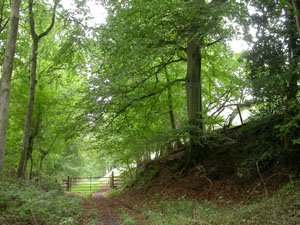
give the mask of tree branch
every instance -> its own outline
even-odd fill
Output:
[[[152,73],[145,78],[129,89],[123,92],[125,94],[126,94],[133,91],[148,80],[153,76],[157,75],[158,74],[167,66],[173,63],[180,62],[184,60],[181,58],[174,60],[172,60],[174,56],[175,55],[172,55],[167,62],[157,65],[149,69],[146,73],[148,73],[152,70],[157,68],[157,70]]]
[[[0,28],[3,20],[3,16],[5,1],[7,0],[3,0],[3,2],[1,6],[1,7],[0,11],[1,9],[0,14],[1,12],[0,21]]]
[[[205,112],[207,112],[213,109],[216,106],[213,106],[215,103],[218,104],[218,102],[220,102],[220,99],[225,98],[223,105],[225,105],[228,100],[229,100],[231,96],[230,94],[232,90],[232,88],[227,89],[220,97],[219,95],[218,99],[219,101],[216,101],[209,103],[208,108],[207,106]]]
[[[178,82],[185,82],[185,79],[178,79],[173,81],[164,87],[157,91],[143,96],[138,98],[133,99],[128,103],[121,109],[120,109],[109,123],[107,126],[108,128],[113,122],[113,121],[129,108],[131,106],[136,102],[141,101],[145,99],[156,95],[161,93],[168,88]]]
[[[29,18],[30,30],[31,34],[34,39],[38,39],[36,38],[38,37],[35,31],[35,23],[33,13],[33,0],[28,0],[29,10]]]
[[[10,18],[8,18],[5,22],[3,26],[1,25],[2,21],[1,20],[0,27],[0,33],[3,31],[9,22]]]
[[[39,35],[37,35],[35,28],[35,23],[33,13],[33,0],[28,0],[29,10],[29,15],[30,31],[33,38],[39,40],[45,36],[53,29],[55,22],[56,10],[58,5],[60,1],[61,0],[54,0],[54,7],[52,13],[52,18],[50,26],[47,29],[47,30]]]
[[[205,44],[203,47],[205,48],[213,45],[223,40],[223,39],[221,36],[220,38],[210,43]]]
[[[8,23],[10,19],[11,18],[7,18],[5,22],[4,21],[3,16],[4,12],[4,8],[6,0],[3,0],[3,2],[1,6],[0,13],[1,17],[0,15],[0,33],[4,30]],[[3,21],[4,23],[2,26]]]
[[[295,18],[296,16],[297,31],[298,29],[299,38],[300,36],[300,24],[299,15],[299,11],[296,3],[295,0],[292,0],[292,4],[294,8],[294,10],[296,13]]]
[[[60,1],[61,0],[54,0],[54,6],[52,14],[52,18],[51,23],[47,30],[39,35],[38,38],[40,39],[47,35],[53,28],[55,23],[56,11],[58,5]]]

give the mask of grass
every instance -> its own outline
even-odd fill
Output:
[[[113,188],[112,190],[111,188],[107,194],[108,197],[121,196],[123,196],[124,195],[122,191],[122,188]]]
[[[150,208],[143,209],[143,216],[146,224],[153,225],[211,225],[218,225],[263,224],[286,225],[291,224],[296,225],[300,225],[300,182],[295,182],[285,186],[270,198],[265,198],[253,203],[240,206],[217,206],[209,202],[205,202],[199,203],[194,201],[182,200],[163,202],[157,203]],[[123,224],[127,224],[128,218],[124,216],[124,220]]]
[[[120,220],[122,221],[122,225],[135,225],[137,224],[134,218],[129,215],[126,211],[122,210],[120,212]]]

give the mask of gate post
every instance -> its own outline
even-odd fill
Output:
[[[113,170],[110,178],[110,188],[114,188],[114,173]]]
[[[90,179],[90,195],[91,193],[91,183],[92,185],[91,181],[92,183],[92,178],[90,177],[89,181]]]
[[[69,192],[71,189],[71,178],[72,177],[68,176],[67,181],[67,191]]]

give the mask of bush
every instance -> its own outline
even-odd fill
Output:
[[[46,191],[29,183],[27,183],[22,180],[10,179],[11,180],[0,181],[0,224],[47,224],[52,225],[62,224],[75,225],[80,223],[81,217],[80,199],[61,194],[63,193],[56,189]]]
[[[137,187],[146,190],[150,187],[152,179],[156,176],[158,175],[158,169],[154,166],[150,164],[145,164],[147,165],[139,170],[136,177]]]
[[[55,190],[59,192],[59,193],[63,193],[63,186],[62,188],[61,184],[58,183],[53,181],[47,180],[42,180],[40,184],[42,189],[45,191]]]

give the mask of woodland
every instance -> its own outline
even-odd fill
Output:
[[[1,75],[0,98],[0,224],[227,224],[300,224],[300,194],[299,190],[300,154],[300,96],[299,92],[300,80],[300,27],[300,0],[94,0],[106,9],[107,15],[104,23],[94,23],[88,5],[89,0],[68,0],[74,7],[66,8],[63,4],[64,0],[0,0],[0,71]],[[67,177],[101,177],[114,168],[120,168],[125,181],[122,188],[111,192],[111,205],[116,204],[113,199],[131,197],[129,206],[120,210],[118,222],[102,222],[97,219],[97,210],[80,198],[63,193],[61,181]],[[248,47],[238,52],[231,50],[237,40],[243,41]],[[132,199],[146,199],[144,205]],[[264,216],[266,211],[270,211],[269,217]]]

